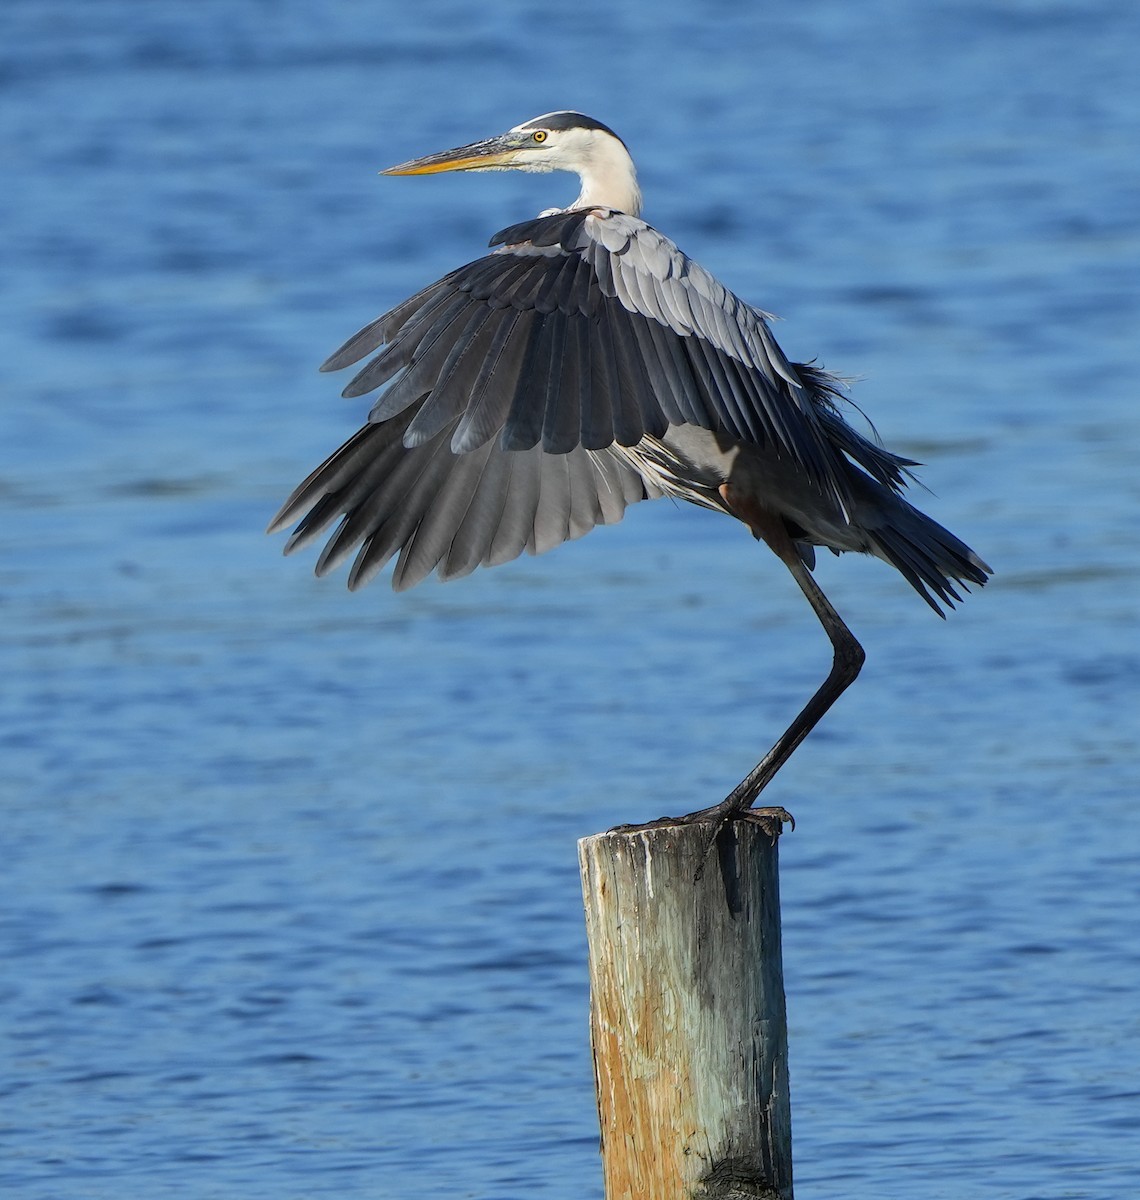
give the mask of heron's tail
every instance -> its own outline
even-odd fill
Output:
[[[951,608],[963,598],[959,590],[968,591],[970,583],[982,587],[993,571],[972,549],[945,528],[900,497],[872,484],[875,488],[874,515],[861,523],[871,543],[872,552],[894,566],[940,617],[945,615],[939,601]]]

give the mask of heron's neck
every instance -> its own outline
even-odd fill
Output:
[[[642,199],[632,159],[621,143],[610,136],[595,142],[587,159],[576,168],[581,180],[581,192],[572,207],[602,206],[612,208],[634,216],[640,215]]]

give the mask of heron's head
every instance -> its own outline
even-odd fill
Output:
[[[414,175],[456,171],[519,170],[534,172],[568,171],[580,175],[582,192],[573,207],[600,205],[637,215],[641,202],[633,162],[623,141],[607,126],[580,113],[560,111],[534,118],[501,135],[406,162],[381,172],[386,175]]]

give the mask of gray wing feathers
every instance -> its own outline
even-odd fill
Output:
[[[621,213],[587,218],[582,235],[594,237],[591,257],[601,291],[618,299],[623,307],[687,339],[695,339],[716,352],[699,355],[711,369],[699,372],[712,402],[711,429],[718,418],[726,431],[746,441],[766,436],[806,467],[826,487],[843,498],[845,492],[841,470],[837,472],[820,418],[821,392],[805,386],[800,374],[779,348],[767,324],[768,315],[744,303],[649,225]],[[716,390],[728,380],[728,392]],[[713,359],[729,360],[716,366]]]
[[[464,381],[473,373],[477,383],[480,369],[488,360],[496,331],[504,322],[491,320],[492,310],[476,307],[469,314],[467,323],[452,345],[438,371],[433,367],[425,368],[424,375],[430,375],[434,371],[434,380],[427,389],[439,392],[439,402],[421,408],[405,434],[405,443],[411,447],[428,441],[453,419],[463,415],[474,387],[464,388]],[[404,377],[405,381],[419,368],[418,364]],[[422,385],[413,385],[415,391],[421,391]]]
[[[451,448],[457,453],[467,452],[482,445],[502,430],[514,398],[537,314],[512,309],[503,314],[498,323],[491,346],[472,387],[466,410],[453,435]]]
[[[416,294],[357,333],[323,363],[319,370],[326,372],[339,370],[358,361],[384,343],[391,341],[410,315],[424,311],[438,298],[450,294],[452,282],[457,272],[453,272],[441,280]]]
[[[360,396],[386,384],[363,429],[297,488],[274,522],[275,529],[299,519],[287,550],[311,543],[341,517],[317,563],[322,574],[356,553],[349,584],[359,587],[398,552],[393,585],[409,587],[435,569],[444,579],[552,546],[621,517],[627,504],[661,492],[619,452],[676,425],[694,425],[768,448],[793,459],[843,506],[849,497],[850,461],[897,491],[909,464],[874,445],[847,426],[833,405],[834,380],[814,367],[790,365],[771,336],[765,314],[746,305],[645,222],[608,210],[582,209],[522,223],[496,236],[502,248],[446,276],[366,326],[328,359],[322,370],[340,369],[377,352],[344,389],[345,396]]]
[[[579,209],[523,223],[496,235],[501,249],[446,276],[366,326],[328,359],[321,370],[339,370],[377,352],[344,389],[345,396],[361,396],[387,383],[363,427],[298,487],[271,524],[271,532],[296,522],[287,553],[327,536],[316,570],[323,575],[355,554],[348,584],[359,588],[398,555],[392,579],[397,590],[413,586],[434,571],[444,580],[547,549],[622,517],[628,504],[669,493],[718,509],[718,496],[677,474],[679,459],[654,456],[666,429],[750,444],[794,464],[867,540],[862,547],[891,562],[937,611],[960,598],[956,586],[984,583],[989,568],[965,545],[899,497],[914,465],[849,427],[838,409],[838,380],[811,364],[790,364],[770,332],[766,314],[745,304],[643,221],[603,209]],[[831,541],[805,535],[796,545],[810,570],[814,543]]]
[[[394,420],[364,427],[296,489],[269,527],[272,532],[302,519],[285,547],[287,553],[312,543],[341,518],[318,559],[317,572],[323,575],[357,553],[349,575],[350,588],[364,585],[398,553],[392,586],[398,590],[414,586],[434,570],[444,579],[465,575],[479,566],[503,563],[526,551],[536,555],[620,518],[629,504],[662,494],[611,450],[589,451],[579,446],[565,454],[547,454],[538,446],[509,453],[490,440],[470,452],[457,454],[451,448],[455,419],[423,443],[408,447],[405,434],[423,410],[414,408]]]
[[[387,345],[350,383],[344,393],[354,397],[388,382],[369,419],[385,422],[424,402],[404,441],[409,445],[422,444],[458,417],[452,449],[466,454],[494,437],[505,450],[522,451],[540,444],[548,453],[565,453],[577,446],[598,450],[614,441],[631,447],[647,434],[659,436],[669,423],[690,422],[759,445],[771,445],[803,466],[825,492],[846,500],[845,474],[839,461],[845,449],[832,443],[820,413],[830,405],[826,391],[806,384],[772,338],[763,313],[743,303],[667,239],[640,220],[608,210],[583,209],[522,223],[497,236],[501,249],[458,270],[366,328],[328,361],[330,366],[356,361],[386,341]]]

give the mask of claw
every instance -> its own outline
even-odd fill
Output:
[[[726,802],[678,817],[665,817],[639,824],[624,824],[613,827],[610,831],[624,833],[650,829],[674,827],[686,825],[710,825],[694,882],[701,878],[710,854],[722,830],[730,823],[737,820],[746,821],[759,825],[774,842],[781,835],[785,824],[795,830],[795,818],[789,811],[780,806],[741,809]]]

